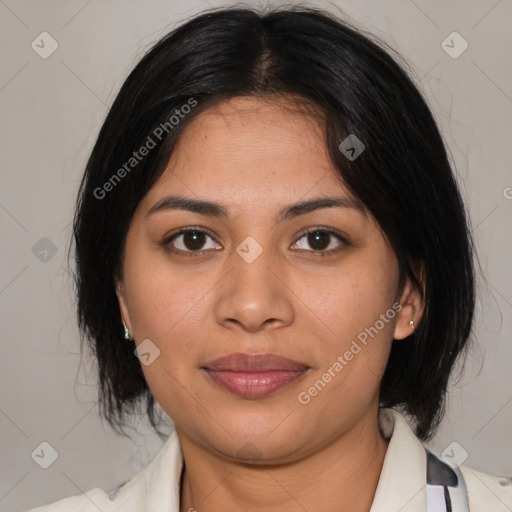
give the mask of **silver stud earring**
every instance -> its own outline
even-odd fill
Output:
[[[129,332],[128,327],[124,323],[123,321],[124,331],[124,339],[128,341],[130,341],[132,339]]]
[[[414,322],[412,319],[409,323],[412,328],[413,328],[413,333],[415,329]]]

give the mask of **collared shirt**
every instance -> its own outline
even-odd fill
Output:
[[[179,512],[180,486],[181,473],[183,466],[183,455],[177,434],[173,432],[151,462],[146,467],[120,488],[116,495],[110,495],[100,488],[94,488],[81,495],[68,497],[47,505],[33,509],[29,512],[118,512]],[[397,411],[390,409],[381,409],[379,413],[379,425],[382,432],[389,442],[378,484],[370,512],[427,512],[427,496],[426,492],[427,474],[426,452],[422,443],[415,435],[402,415]],[[512,512],[512,479],[486,474],[461,465],[460,468],[466,484],[470,512]]]

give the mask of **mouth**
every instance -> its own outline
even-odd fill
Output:
[[[311,368],[300,363],[272,354],[255,355],[236,353],[213,360],[205,364],[202,368],[211,379],[215,383],[230,392],[245,399],[255,399],[265,397],[290,384],[298,379]]]

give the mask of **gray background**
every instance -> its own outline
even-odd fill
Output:
[[[140,420],[130,440],[117,436],[99,418],[96,405],[95,370],[89,353],[80,358],[72,284],[65,266],[75,195],[86,160],[107,110],[124,78],[149,45],[180,21],[209,6],[230,5],[212,0],[184,1],[30,1],[0,0],[0,37],[2,52],[0,71],[0,107],[2,126],[0,145],[0,225],[2,240],[0,251],[0,308],[1,356],[0,421],[1,443],[0,511],[23,510],[98,486],[109,490],[133,475],[151,459],[161,443]],[[466,464],[486,472],[512,476],[512,389],[511,383],[512,274],[509,270],[512,250],[510,231],[512,208],[511,142],[512,88],[510,60],[512,8],[511,0],[454,1],[398,0],[374,1],[339,0],[335,3],[311,2],[339,13],[339,8],[360,27],[369,30],[398,50],[413,68],[415,79],[427,96],[453,156],[461,189],[469,209],[482,268],[475,331],[478,346],[473,350],[463,377],[451,385],[446,418],[431,447],[439,453],[453,442],[458,458],[468,454]],[[58,459],[47,469],[42,469],[30,455],[45,440],[58,451]],[[59,43],[55,52],[44,60],[30,45],[45,30]],[[452,58],[441,45],[451,32],[457,31],[470,45],[458,58]],[[461,48],[461,41],[454,40],[452,52]]]

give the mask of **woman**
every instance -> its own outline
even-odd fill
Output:
[[[240,7],[206,12],[183,24],[156,44],[129,75],[110,110],[88,162],[79,195],[74,226],[79,323],[99,362],[101,411],[113,427],[122,429],[125,415],[144,402],[151,424],[158,430],[157,404],[174,422],[175,429],[151,464],[111,496],[98,488],[34,510],[39,511],[265,511],[328,510],[360,512],[512,510],[511,480],[487,475],[429,453],[421,443],[433,436],[442,418],[449,375],[470,337],[474,307],[473,249],[466,213],[439,131],[424,100],[404,71],[386,51],[349,25],[319,10],[293,7],[263,13]]]

